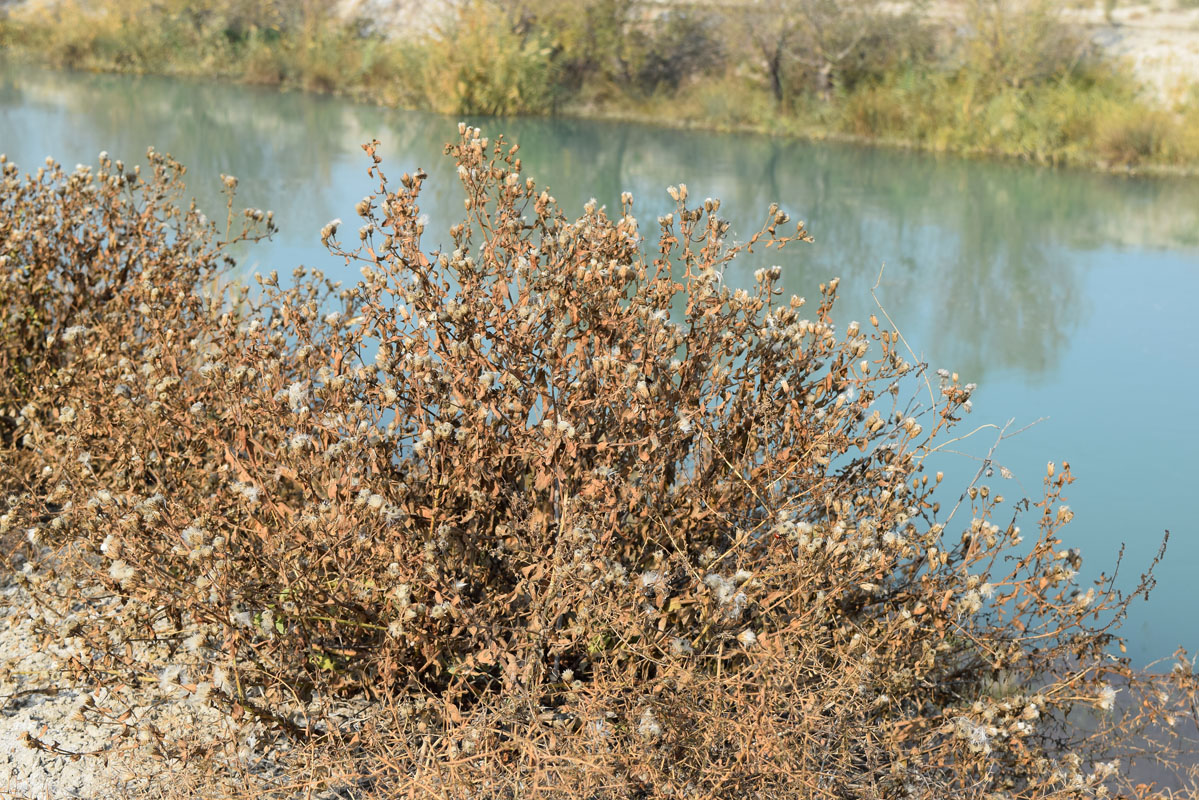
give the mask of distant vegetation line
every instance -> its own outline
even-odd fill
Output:
[[[757,131],[814,138],[849,138],[938,151],[1015,157],[1038,163],[1152,171],[1194,171],[1199,163],[1199,101],[1166,109],[1143,93],[1126,67],[1103,58],[1081,32],[1064,23],[1051,3],[1040,0],[968,0],[961,24],[950,24],[925,3],[872,0],[766,0],[747,6],[649,2],[645,0],[469,0],[422,27],[397,31],[397,21],[347,16],[313,0],[255,3],[244,0],[164,0],[149,8],[135,0],[66,1],[13,9],[0,23],[0,47],[12,58],[61,68],[224,78],[241,82],[333,92],[386,105],[458,114],[591,116],[646,120],[672,126]]]

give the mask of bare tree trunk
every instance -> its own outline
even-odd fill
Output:
[[[820,66],[817,72],[817,90],[823,101],[827,102],[831,100],[833,85],[833,65],[826,62]]]
[[[784,99],[784,90],[782,78],[782,59],[783,43],[781,38],[776,46],[774,51],[768,61],[768,66],[770,74],[772,91],[777,103],[781,104]]]

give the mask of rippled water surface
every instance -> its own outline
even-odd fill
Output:
[[[996,460],[1015,475],[1010,481],[993,478],[1007,497],[1039,492],[1046,461],[1069,460],[1078,479],[1068,497],[1077,517],[1066,531],[1067,544],[1083,548],[1087,578],[1112,568],[1121,545],[1126,545],[1119,585],[1133,586],[1169,528],[1170,548],[1151,601],[1134,605],[1124,631],[1137,663],[1169,656],[1177,645],[1199,650],[1199,493],[1194,452],[1199,443],[1199,355],[1199,180],[1138,179],[934,158],[916,154],[591,122],[516,119],[473,121],[521,144],[526,173],[548,185],[568,214],[578,214],[589,197],[616,207],[621,191],[633,191],[643,221],[670,210],[665,186],[686,181],[692,197],[719,196],[736,232],[751,233],[772,201],[806,221],[816,243],[783,251],[787,290],[813,298],[821,281],[842,276],[841,324],[875,311],[871,287],[915,351],[933,367],[947,367],[980,386],[962,431],[982,429],[937,466],[964,485],[1008,421],[1011,431],[1040,422],[1001,443]],[[423,167],[430,173],[423,204],[435,232],[461,216],[461,196],[441,144],[456,134],[455,120],[426,114],[387,111],[324,97],[158,79],[66,74],[0,69],[0,150],[32,172],[48,154],[68,165],[94,162],[100,149],[133,163],[152,145],[189,165],[189,186],[212,217],[221,212],[219,173],[241,178],[240,204],[273,209],[283,231],[275,240],[243,253],[246,270],[277,268],[284,275],[299,263],[358,278],[323,252],[317,231],[334,216],[352,221],[354,203],[372,189],[360,144],[378,137],[388,175]],[[734,266],[725,281],[746,286],[767,255]]]

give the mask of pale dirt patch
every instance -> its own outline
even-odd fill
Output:
[[[143,733],[139,740],[138,729],[154,728],[169,735],[186,731],[200,739],[229,726],[223,715],[192,700],[191,693],[171,681],[110,691],[72,680],[65,665],[79,651],[81,639],[69,635],[71,622],[35,611],[27,588],[9,583],[0,590],[0,797],[59,798],[141,797],[152,798],[166,797],[198,781],[200,776],[176,759],[163,758]],[[85,705],[112,712],[105,721],[101,712],[78,716]],[[45,630],[59,630],[64,635],[52,638]],[[178,677],[190,682],[186,671]],[[92,754],[74,759],[71,754]],[[115,721],[127,714],[124,723]]]
[[[1094,39],[1107,53],[1128,63],[1137,77],[1159,100],[1171,105],[1182,102],[1196,102],[1198,98],[1190,93],[1199,83],[1199,7],[1183,8],[1173,3],[1145,4],[1119,3],[1112,16],[1115,25],[1107,23],[1100,8],[1067,12],[1067,18],[1074,18],[1088,29]]]
[[[160,800],[206,797],[245,797],[296,781],[311,771],[303,749],[268,734],[260,723],[237,722],[205,699],[218,664],[211,650],[183,651],[161,659],[162,673],[139,683],[106,688],[72,677],[68,661],[87,647],[77,628],[111,610],[111,600],[39,611],[29,593],[67,595],[59,577],[36,580],[32,583],[9,576],[0,580],[0,800],[59,798],[149,798]],[[326,800],[354,796],[355,780],[328,775],[324,789],[303,796]],[[338,710],[331,716],[344,718],[355,712]]]
[[[1144,85],[1150,97],[1169,106],[1182,102],[1197,102],[1190,90],[1199,84],[1199,5],[1193,8],[1184,7],[1178,0],[1158,0],[1154,2],[1134,2],[1118,0],[1110,18],[1106,16],[1102,0],[1087,2],[1067,2],[1061,4],[1061,19],[1080,28],[1107,56],[1126,62],[1137,80]],[[926,12],[930,17],[956,24],[963,24],[969,0],[933,0]],[[1021,0],[1007,0],[1007,6],[1018,7]]]

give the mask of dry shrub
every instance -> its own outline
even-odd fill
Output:
[[[193,204],[184,205],[184,166],[152,150],[147,153],[148,180],[139,166],[127,166],[102,154],[99,171],[84,167],[68,174],[52,159],[23,180],[17,165],[0,156],[0,276],[3,334],[0,338],[0,369],[7,378],[0,385],[1,424],[7,426],[5,466],[14,464],[15,426],[62,415],[54,400],[69,397],[80,380],[85,391],[99,390],[80,355],[97,338],[100,344],[140,358],[158,331],[170,331],[150,357],[160,356],[174,338],[204,335],[221,298],[205,297],[202,290],[231,269],[233,262],[223,249],[236,242],[259,239],[274,231],[270,213],[245,211],[246,226],[235,231],[232,210],[233,177],[226,179],[230,205],[223,239]],[[103,410],[122,389],[108,386],[102,396],[86,396],[88,404]]]
[[[261,295],[208,285],[224,249],[197,213],[171,204],[181,169],[158,155],[148,182],[103,159],[99,170],[64,174],[55,166],[25,183],[4,167],[5,317],[5,365],[31,377],[9,392],[5,530],[26,532],[30,544],[10,560],[35,589],[54,569],[70,573],[80,594],[96,587],[123,600],[122,612],[81,624],[77,671],[110,683],[161,669],[129,643],[153,640],[208,653],[215,667],[193,690],[214,703],[294,736],[369,748],[366,785],[378,796],[480,797],[1100,797],[1143,743],[1132,735],[1163,720],[1170,736],[1194,721],[1195,682],[1184,653],[1170,677],[1141,676],[1110,653],[1125,603],[1105,581],[1079,592],[1079,554],[1060,545],[1070,468],[1049,469],[1043,500],[1010,504],[983,469],[954,498],[922,465],[969,407],[971,386],[907,360],[899,336],[873,320],[838,331],[830,319],[838,282],[824,284],[815,307],[779,295],[780,268],[762,268],[751,292],[722,286],[722,268],[733,259],[808,239],[776,206],[746,244],[731,245],[718,200],[691,203],[685,185],[670,188],[678,208],[655,222],[656,243],[648,247],[627,194],[613,214],[593,202],[573,221],[523,173],[515,148],[463,125],[447,153],[456,160],[467,207],[448,252],[423,252],[422,171],[389,185],[369,144],[375,192],[357,205],[364,224],[346,245],[332,222],[321,237],[363,276],[350,288],[298,269],[289,289],[267,276]],[[340,730],[320,711],[338,698],[368,700],[375,713],[357,731]],[[1114,708],[1118,689],[1136,697],[1130,712]],[[58,547],[55,562],[31,545]]]
[[[1129,111],[1121,109],[1100,122],[1095,136],[1097,153],[1110,164],[1133,166],[1155,158],[1177,137],[1178,123],[1170,113],[1163,111]]]

